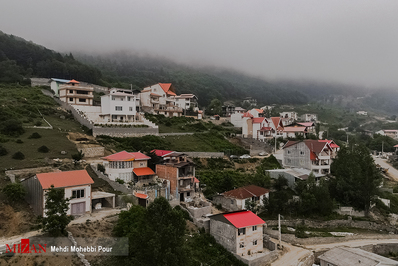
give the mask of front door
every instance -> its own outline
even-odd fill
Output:
[[[139,205],[143,207],[146,207],[146,201],[148,200],[139,198],[138,201]]]
[[[180,201],[183,202],[184,200],[184,193],[180,193]]]
[[[81,202],[79,203],[75,203],[71,204],[71,214],[74,215],[83,215],[85,212],[85,202]]]

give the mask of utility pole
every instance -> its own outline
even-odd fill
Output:
[[[281,248],[281,225],[280,218],[280,214],[278,214],[278,223],[279,237],[279,245]]]
[[[384,149],[384,141],[382,141],[382,152],[381,156],[383,157],[384,151],[383,153]]]
[[[276,151],[277,146],[277,142],[276,135],[275,136],[275,155],[276,153],[277,149]]]

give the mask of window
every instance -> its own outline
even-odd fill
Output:
[[[115,106],[115,110],[118,111],[122,111],[122,106]]]
[[[140,162],[139,165],[141,167],[145,167],[145,163],[144,162]]]
[[[73,190],[72,193],[72,198],[84,198],[84,189],[80,189],[82,190]]]
[[[112,98],[113,102],[115,99],[115,97],[113,95]]]
[[[257,240],[254,240],[253,243],[254,246],[258,245],[257,244]]]
[[[252,229],[253,231],[257,231],[257,225],[255,226],[253,226]]]
[[[190,192],[187,192],[187,197],[190,197]]]
[[[239,244],[239,248],[244,248],[244,242],[240,242]]]
[[[83,99],[79,98],[79,102],[86,102],[86,99]]]
[[[290,151],[288,149],[287,153],[290,154]]]
[[[302,151],[300,151],[300,155],[304,155],[304,152]]]
[[[131,99],[131,97],[127,97],[127,100],[130,101]]]
[[[238,235],[245,235],[246,228],[239,228],[238,231]]]
[[[69,90],[69,93],[73,94],[73,90]]]
[[[69,98],[69,101],[73,102],[73,98]]]
[[[129,111],[133,111],[133,107],[129,107]]]
[[[231,200],[231,204],[234,204],[234,202],[235,201]]]

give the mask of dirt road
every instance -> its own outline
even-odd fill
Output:
[[[358,247],[367,245],[380,244],[394,243],[398,243],[398,238],[396,239],[369,239],[355,240],[343,242],[327,244],[312,245],[308,245],[304,248],[314,251],[318,251],[325,250],[340,246],[354,247]]]
[[[387,171],[388,176],[390,176],[393,180],[398,181],[398,170],[393,167],[393,166],[388,163],[387,162],[386,160],[381,158],[377,158],[376,156],[373,156],[373,160],[374,159],[376,164],[378,164],[382,167],[384,168],[388,168],[388,173]]]
[[[272,266],[295,266],[299,265],[300,261],[308,256],[309,256],[313,253],[312,252],[306,249],[294,246],[282,241],[282,245],[284,246],[284,249],[287,249],[287,252],[282,255],[279,259],[272,263]]]

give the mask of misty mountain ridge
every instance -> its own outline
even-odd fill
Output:
[[[109,87],[115,87],[140,89],[161,82],[174,84],[179,94],[186,93],[192,93],[198,96],[200,106],[207,106],[212,100],[216,98],[222,101],[231,101],[239,105],[244,98],[251,97],[257,100],[258,106],[273,104],[306,104],[312,102],[317,102],[340,105],[343,101],[348,107],[351,103],[346,100],[367,96],[354,106],[367,106],[391,112],[398,113],[398,95],[395,90],[382,90],[374,91],[356,86],[332,83],[300,80],[266,80],[260,77],[256,77],[234,70],[211,66],[193,66],[176,62],[164,57],[122,51],[105,54],[91,54],[76,53],[62,54],[18,37],[0,32],[0,83],[23,83],[26,78],[34,77],[75,79]]]

